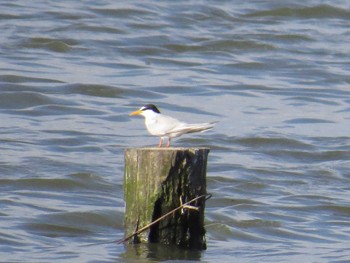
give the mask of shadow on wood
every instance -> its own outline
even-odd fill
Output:
[[[206,193],[206,171],[207,157],[209,152],[209,148],[140,148],[134,149],[133,148],[125,150],[125,167],[124,186],[126,207],[125,216],[125,236],[132,234],[138,229],[150,223],[161,216],[181,205],[181,201],[184,203]],[[181,247],[195,249],[206,249],[204,222],[205,199],[198,199],[195,204],[190,204],[200,208],[196,211],[187,209],[182,212],[177,212],[154,225],[148,230],[138,235],[134,242],[158,242],[164,244],[175,244]]]

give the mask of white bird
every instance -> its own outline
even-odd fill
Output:
[[[158,136],[160,137],[160,141],[158,147],[162,147],[164,137],[169,139],[166,147],[169,147],[172,138],[178,137],[184,134],[198,132],[202,132],[213,128],[215,123],[215,122],[195,124],[189,124],[180,121],[172,117],[161,114],[157,107],[152,104],[148,104],[133,112],[128,116],[138,115],[142,115],[145,119],[145,124],[147,129],[151,135]]]

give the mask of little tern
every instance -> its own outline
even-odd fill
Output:
[[[158,147],[162,147],[163,142],[164,138],[168,138],[168,141],[166,147],[170,147],[171,139],[185,134],[197,132],[203,132],[213,128],[215,123],[216,122],[193,124],[189,124],[178,120],[172,117],[161,114],[159,110],[154,104],[148,104],[142,107],[138,110],[133,112],[128,116],[141,115],[145,118],[145,124],[147,129],[151,135],[158,136],[160,137],[160,141]]]

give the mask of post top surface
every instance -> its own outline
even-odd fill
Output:
[[[150,151],[182,151],[191,150],[189,151],[198,150],[210,150],[210,148],[208,147],[171,147],[167,148],[163,147],[162,148],[158,147],[128,147],[130,148],[126,148],[126,150],[138,150],[143,151],[141,150]]]
[[[137,147],[133,148],[126,148],[125,151],[152,151],[157,152],[166,151],[171,152],[176,151],[180,152],[187,151],[210,151],[210,148],[206,147],[171,147],[167,148],[153,147]]]

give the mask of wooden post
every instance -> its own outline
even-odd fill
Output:
[[[124,186],[126,207],[125,216],[125,236],[131,235],[138,229],[142,228],[163,215],[181,205],[180,197],[183,203],[187,202],[200,195],[206,194],[206,165],[209,148],[130,148],[125,150],[125,163]],[[175,212],[146,231],[134,238],[134,242],[159,242],[165,244],[175,244],[185,248],[198,249],[206,249],[204,222],[204,218],[205,198],[197,199],[196,204],[190,204],[199,208],[198,211],[187,209],[181,211]]]

